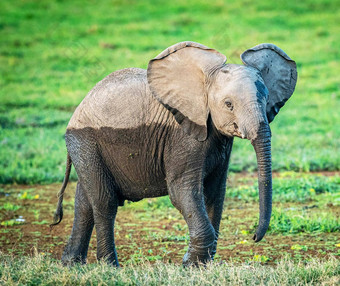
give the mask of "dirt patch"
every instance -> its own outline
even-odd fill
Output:
[[[74,203],[75,183],[70,183],[65,193],[64,206],[64,218],[61,224],[51,230],[49,226],[52,220],[57,201],[57,193],[61,184],[55,184],[43,186],[23,186],[19,185],[3,186],[0,193],[0,206],[10,202],[13,206],[3,207],[0,211],[0,218],[2,223],[0,231],[0,250],[5,253],[11,253],[17,256],[33,254],[36,250],[59,260],[72,227]],[[340,237],[339,233],[329,233],[313,234],[303,233],[287,235],[279,235],[269,234],[259,243],[255,244],[252,240],[252,234],[258,211],[258,205],[235,200],[226,200],[221,227],[221,232],[217,251],[216,260],[231,260],[235,262],[240,262],[256,260],[273,265],[278,259],[288,256],[294,259],[307,259],[311,257],[324,257],[329,254],[336,254]],[[158,260],[180,264],[187,247],[189,238],[186,224],[178,211],[173,208],[157,204],[157,199],[148,199],[138,203],[128,203],[118,210],[115,233],[117,250],[120,263],[124,266],[127,262],[136,262],[147,259],[152,262]],[[94,230],[90,244],[88,256],[88,262],[96,262],[96,234]],[[339,207],[334,207],[334,212],[339,212]],[[237,180],[232,179],[235,185]]]

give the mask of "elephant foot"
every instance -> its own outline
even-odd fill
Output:
[[[214,246],[207,248],[199,248],[191,246],[189,246],[189,248],[183,258],[183,262],[182,263],[184,267],[193,266],[197,267],[206,265],[208,262],[213,261],[215,253],[216,253],[216,248],[214,248]]]
[[[119,268],[120,266],[118,260],[117,254],[116,251],[113,251],[108,254],[104,255],[98,255],[97,253],[97,259],[98,261],[102,261],[115,267]]]
[[[85,258],[80,255],[73,255],[65,251],[63,254],[61,259],[63,266],[72,266],[76,264],[86,264],[86,258]]]

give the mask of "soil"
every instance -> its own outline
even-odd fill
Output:
[[[37,252],[60,259],[64,246],[71,231],[73,219],[74,197],[76,183],[70,183],[65,193],[64,204],[64,218],[60,224],[51,229],[49,225],[52,221],[53,215],[57,202],[57,194],[60,184],[30,186],[22,185],[8,185],[0,187],[0,207],[7,202],[20,206],[18,210],[5,210],[0,208],[0,221],[14,220],[16,225],[0,225],[0,251],[18,256],[27,255],[33,255]],[[258,212],[258,205],[227,199],[225,205],[221,226],[221,232],[215,260],[220,260],[238,262],[245,262],[257,259],[267,264],[274,264],[283,257],[306,260],[310,257],[324,257],[330,254],[336,254],[338,250],[335,245],[340,242],[340,233],[305,233],[282,235],[268,233],[262,241],[255,244],[252,240],[252,233]],[[115,238],[119,261],[122,266],[128,263],[136,263],[147,260],[151,262],[159,260],[166,263],[180,264],[187,248],[189,238],[186,224],[178,211],[174,208],[157,205],[157,199],[147,199],[139,203],[125,203],[125,207],[119,207],[116,221]],[[88,263],[96,262],[96,234],[94,230],[89,248],[88,257]],[[236,179],[231,179],[230,184],[235,184]],[[311,207],[303,204],[298,207]],[[339,214],[339,206],[335,211]],[[292,204],[287,204],[288,209]]]

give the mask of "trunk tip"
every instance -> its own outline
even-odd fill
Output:
[[[256,232],[253,237],[254,242],[258,242],[261,241],[264,236],[264,234],[262,235],[258,235]]]

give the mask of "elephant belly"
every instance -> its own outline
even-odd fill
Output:
[[[163,165],[162,160],[163,155],[160,149],[160,142],[151,143],[155,140],[150,140],[149,129],[145,126],[134,129],[116,129],[108,127],[104,127],[97,130],[96,138],[101,156],[110,172],[113,176],[115,182],[123,199],[135,201],[145,198],[163,196],[168,194]]]

